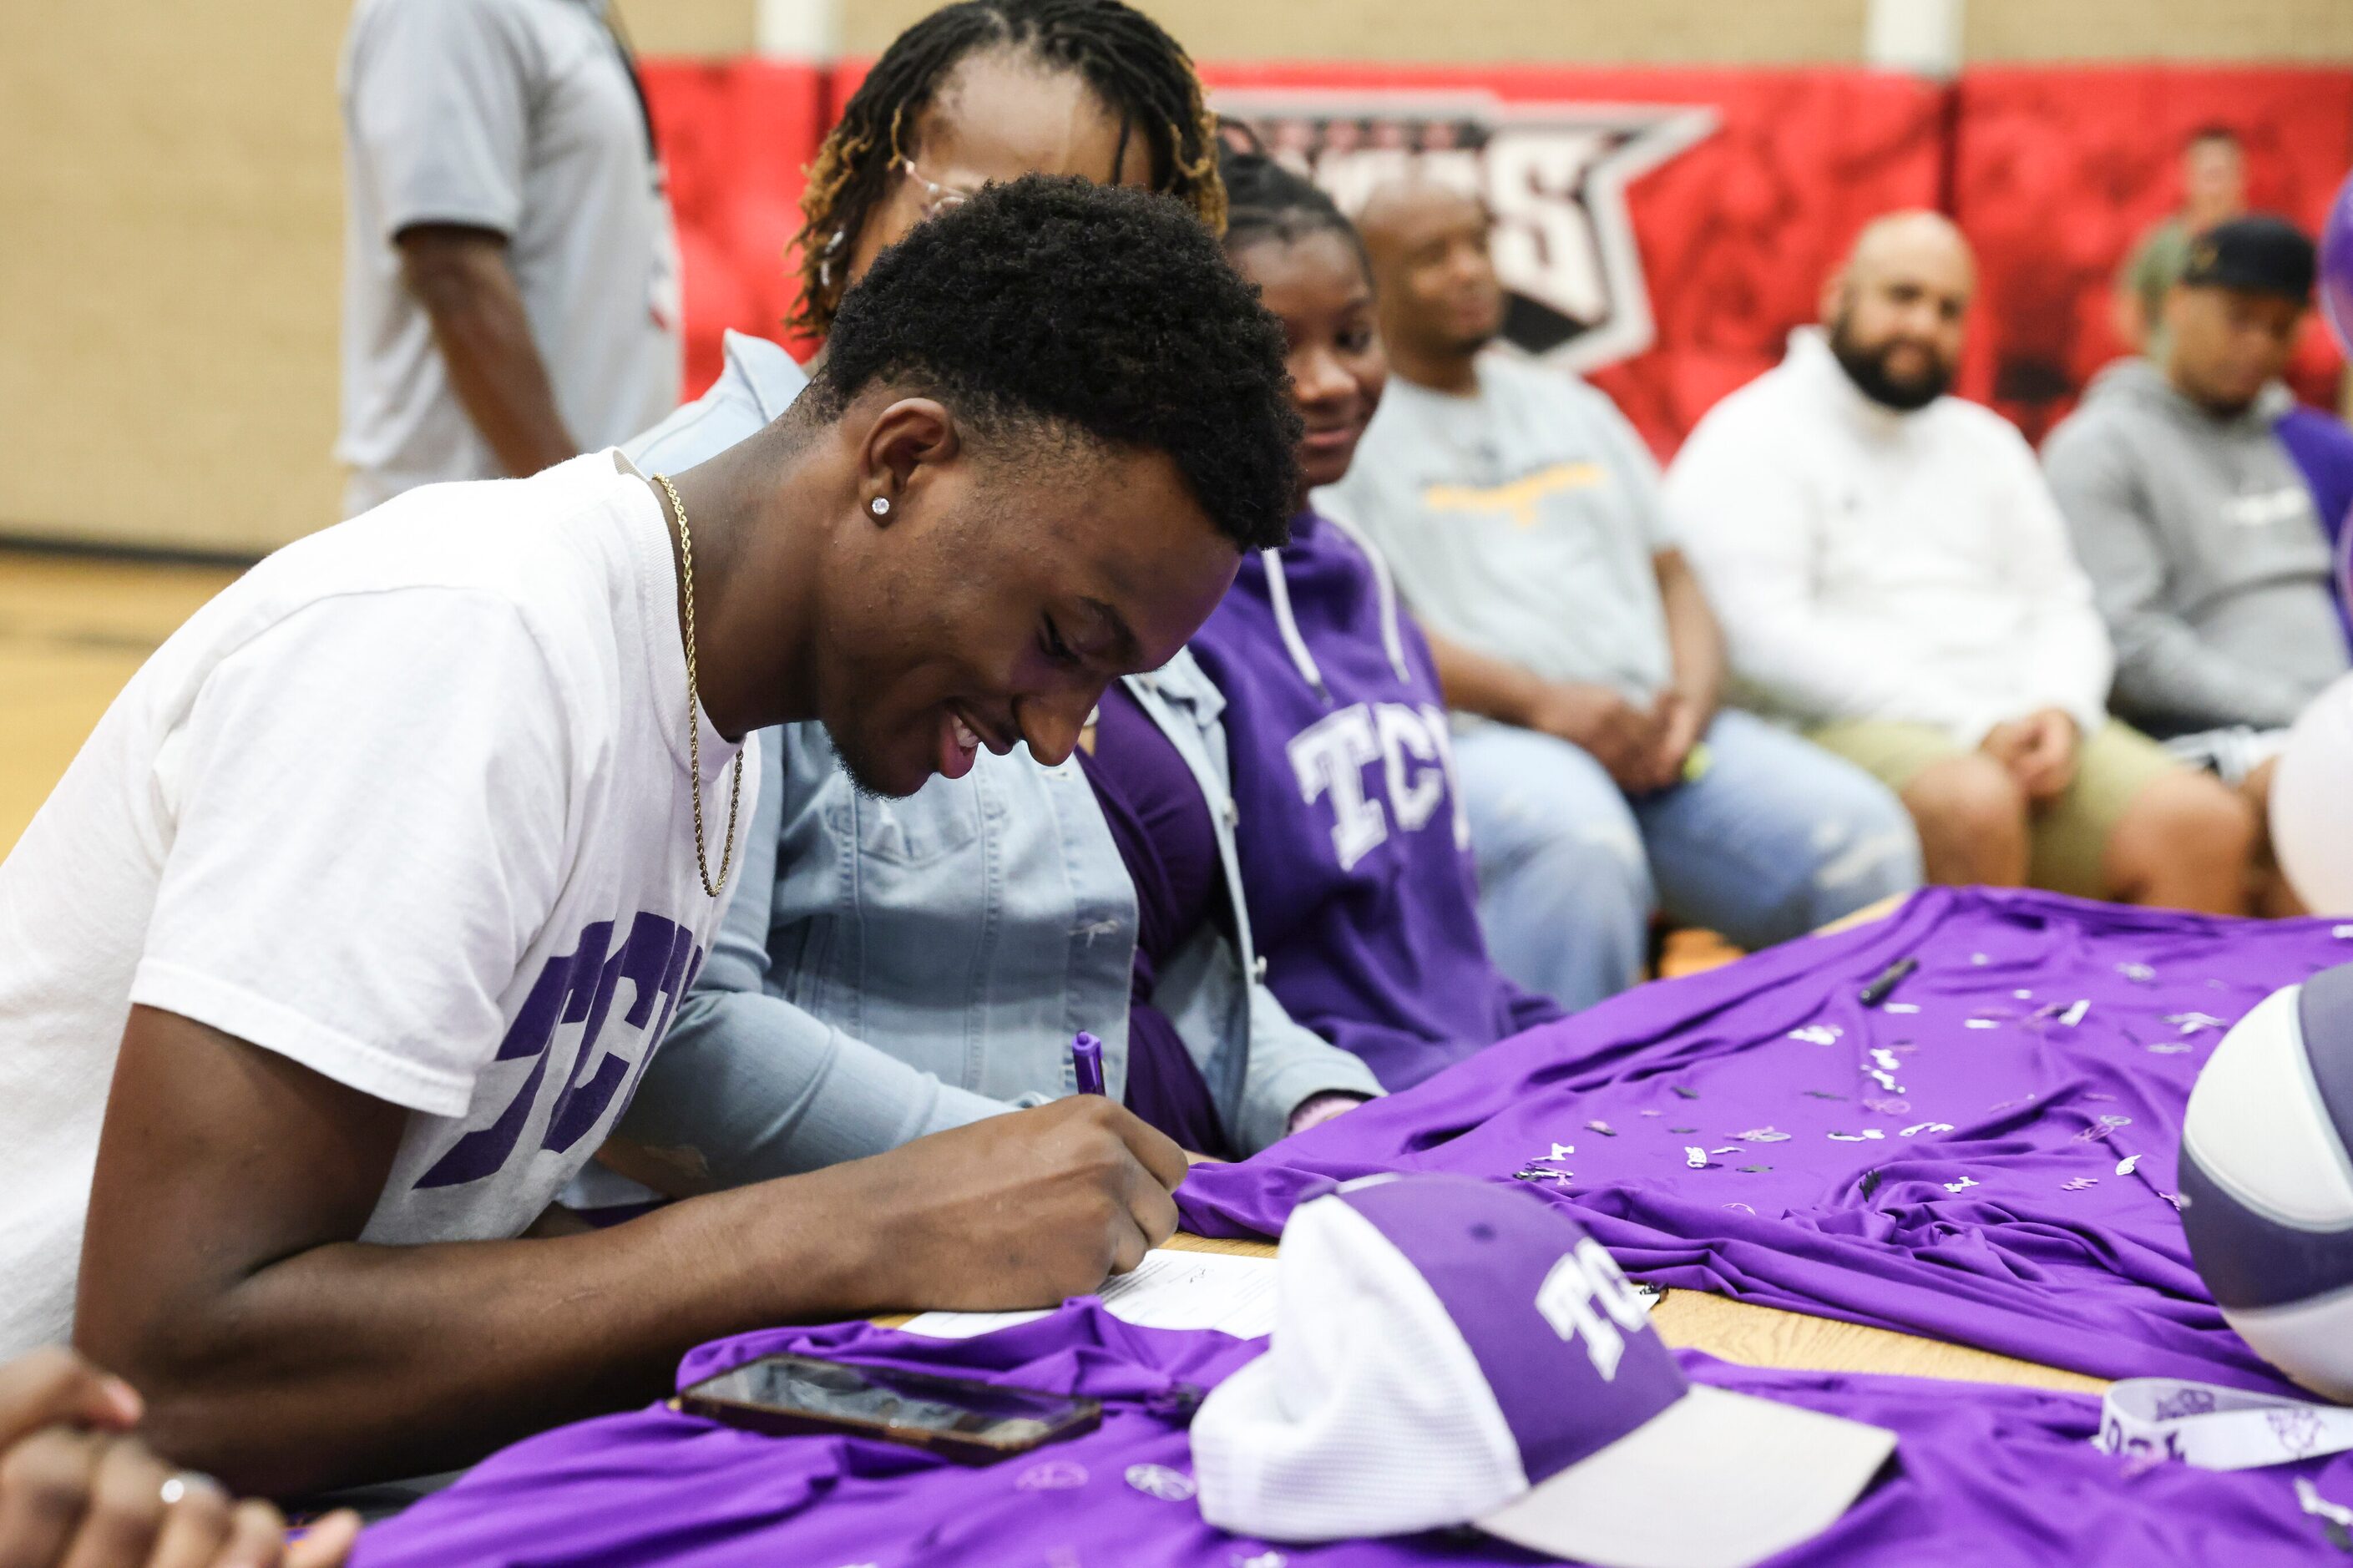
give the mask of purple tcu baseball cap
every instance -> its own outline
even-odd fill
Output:
[[[1270,1540],[1311,1541],[1394,1534],[1469,1524],[1527,1549],[1613,1568],[1745,1568],[1822,1531],[1841,1516],[1894,1450],[1894,1436],[1878,1427],[1688,1383],[1610,1256],[1565,1213],[1532,1193],[1462,1176],[1431,1173],[1356,1183],[1295,1209],[1282,1237],[1276,1327],[1267,1353],[1232,1375],[1205,1400],[1190,1432],[1201,1512],[1214,1526]]]

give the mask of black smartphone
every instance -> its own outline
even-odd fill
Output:
[[[984,1464],[1094,1429],[1102,1420],[1100,1402],[968,1380],[849,1364],[790,1354],[763,1357],[693,1385],[677,1398],[681,1409],[744,1429],[774,1435],[832,1434],[864,1436],[920,1447],[964,1463]]]

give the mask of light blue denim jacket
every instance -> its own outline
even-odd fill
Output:
[[[1107,1088],[1117,1098],[1125,1081],[1130,983],[1138,920],[1134,889],[1080,764],[1041,767],[1021,747],[1003,758],[983,752],[964,781],[935,777],[914,795],[896,802],[860,795],[841,771],[822,726],[808,722],[763,732],[764,776],[723,927],[618,1130],[622,1136],[662,1149],[691,1149],[716,1181],[729,1184],[820,1167],[1071,1090],[1069,1040],[1082,1027],[1103,1038]],[[1212,807],[1236,937],[1207,924],[1159,973],[1154,996],[1202,1069],[1229,1136],[1246,1152],[1281,1138],[1297,1104],[1321,1091],[1379,1092],[1363,1064],[1293,1021],[1256,977],[1231,830],[1219,694],[1187,656],[1128,686],[1187,761]],[[798,367],[773,342],[728,333],[725,372],[711,392],[624,447],[641,469],[676,471],[703,461],[780,415],[805,383]]]

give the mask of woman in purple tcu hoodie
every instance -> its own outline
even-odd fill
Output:
[[[1504,1037],[1561,1016],[1551,1001],[1517,989],[1492,964],[1479,923],[1468,832],[1453,781],[1449,717],[1423,635],[1400,607],[1385,567],[1369,545],[1306,506],[1305,491],[1342,479],[1377,405],[1387,375],[1368,268],[1354,227],[1314,185],[1265,157],[1229,150],[1222,161],[1229,204],[1227,252],[1286,325],[1295,401],[1303,421],[1303,491],[1288,547],[1246,559],[1233,588],[1190,647],[1222,694],[1247,907],[1270,986],[1295,1019],[1363,1058],[1389,1089],[1404,1089]]]

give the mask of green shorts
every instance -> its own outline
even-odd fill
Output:
[[[2184,767],[2147,736],[2112,718],[2080,746],[2074,780],[2059,797],[2036,808],[2031,826],[2031,881],[2037,886],[2092,899],[2110,896],[2101,867],[2107,840],[2135,797],[2149,782]],[[1930,725],[1875,721],[1845,721],[1809,730],[1809,739],[1861,767],[1900,794],[1926,766],[1965,752],[1945,730]]]

